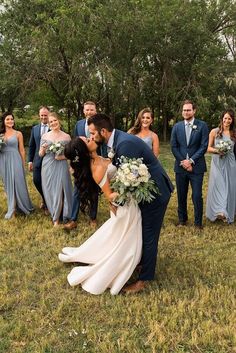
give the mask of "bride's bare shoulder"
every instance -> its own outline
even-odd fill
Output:
[[[92,168],[92,174],[93,178],[97,184],[99,184],[103,178],[106,172],[106,168],[103,166],[98,166],[94,168]]]
[[[91,169],[93,178],[97,184],[99,184],[103,178],[106,173],[108,165],[106,164],[108,163],[92,163],[91,165]]]

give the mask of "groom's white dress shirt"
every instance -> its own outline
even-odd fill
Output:
[[[115,132],[115,129],[113,129],[112,133],[107,143],[107,146],[110,151],[113,147],[114,139]]]

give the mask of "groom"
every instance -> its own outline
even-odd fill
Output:
[[[159,236],[164,216],[173,188],[168,176],[147,144],[137,137],[118,130],[113,128],[110,118],[104,114],[96,114],[88,119],[88,123],[90,134],[94,141],[99,144],[106,143],[110,151],[114,152],[114,161],[123,156],[130,158],[143,158],[143,163],[146,164],[153,180],[154,179],[159,190],[159,193],[151,203],[146,202],[139,204],[142,216],[142,228],[143,246],[141,264],[141,271],[139,275],[138,281],[125,287],[124,290],[127,293],[136,293],[143,290],[146,286],[147,281],[154,280],[158,244]]]

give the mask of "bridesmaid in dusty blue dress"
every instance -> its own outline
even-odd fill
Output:
[[[153,122],[153,114],[151,109],[149,108],[144,108],[139,112],[136,120],[133,127],[129,129],[128,133],[135,135],[142,139],[152,150],[156,157],[158,157],[160,152],[159,141],[158,135],[151,130],[151,126]]]
[[[71,139],[69,135],[64,132],[60,129],[60,122],[56,113],[48,113],[50,131],[43,135],[41,138],[39,154],[43,158],[42,167],[42,187],[47,207],[51,215],[54,226],[58,226],[61,218],[65,222],[70,219],[72,204],[72,185],[68,162],[64,156],[63,151],[58,154],[49,150],[59,142],[60,146],[65,146]]]
[[[228,223],[234,222],[236,211],[236,163],[234,153],[233,151],[236,138],[236,133],[234,117],[234,112],[231,110],[227,110],[222,114],[219,127],[210,131],[209,139],[208,152],[213,154],[212,156],[211,167],[209,177],[208,190],[206,208],[206,216],[209,220],[214,221],[218,219]],[[225,154],[219,151],[217,147],[220,141],[228,141],[231,147],[231,149]]]
[[[9,112],[5,112],[2,116],[2,120],[0,132],[4,139],[5,144],[2,147],[0,151],[0,175],[3,181],[5,190],[7,196],[8,208],[5,218],[9,219],[15,215],[16,211],[19,211],[27,215],[34,210],[28,193],[26,182],[24,169],[25,161],[25,152],[22,133],[14,129],[15,122],[13,114]]]

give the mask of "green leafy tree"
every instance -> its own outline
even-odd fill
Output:
[[[59,108],[66,108],[69,128],[72,116],[80,118],[84,101],[90,99],[96,101],[99,108],[112,116],[117,126],[127,129],[133,122],[138,111],[145,106],[150,106],[154,111],[159,132],[166,141],[169,131],[169,121],[179,119],[181,101],[187,98],[193,99],[198,104],[198,114],[207,120],[210,125],[214,125],[220,111],[227,105],[235,106],[235,22],[236,16],[234,0],[168,0],[119,0],[85,0],[81,2],[74,0],[23,0],[19,1],[9,0],[4,2],[5,7],[0,16],[0,31],[1,37],[0,54],[2,59],[1,66],[0,98],[2,107],[21,105],[26,102],[40,97],[40,92],[45,91],[45,100],[51,98],[54,105]]]

